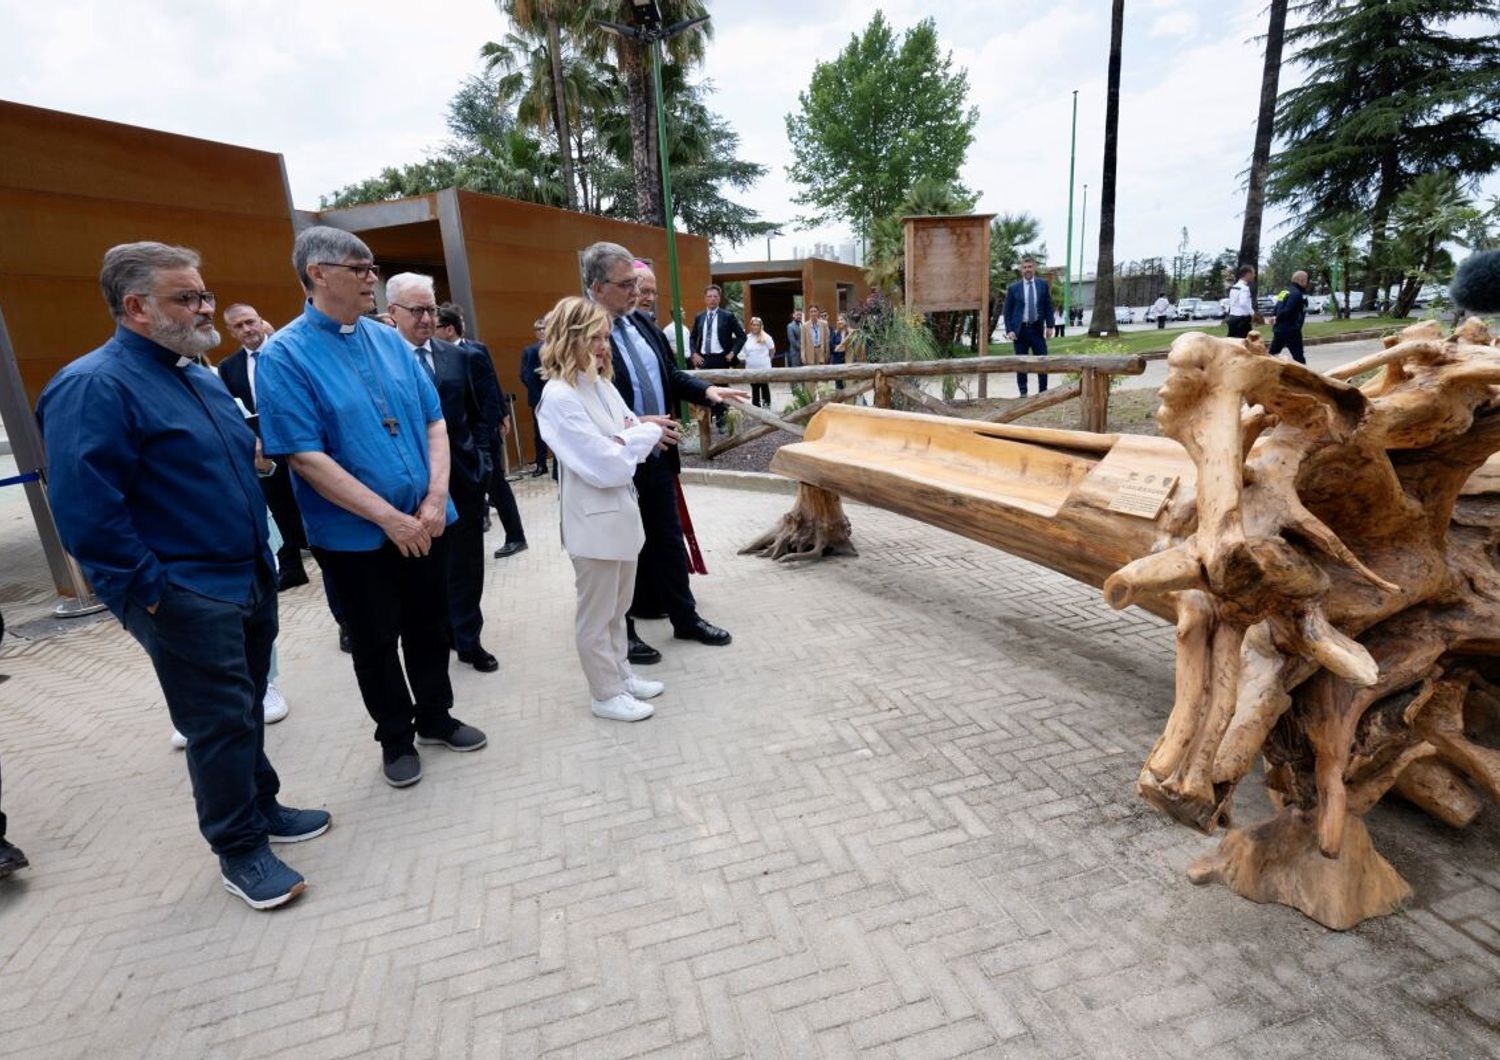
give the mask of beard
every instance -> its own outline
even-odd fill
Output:
[[[194,324],[176,322],[158,309],[154,302],[147,301],[147,306],[152,328],[151,339],[179,356],[195,359],[220,343],[220,337],[216,329],[201,330]]]

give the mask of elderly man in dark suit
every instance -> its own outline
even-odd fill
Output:
[[[712,407],[728,400],[749,400],[747,392],[707,385],[690,377],[675,365],[665,336],[648,315],[636,311],[638,285],[650,272],[636,266],[632,253],[614,243],[595,243],[583,253],[584,280],[590,297],[609,312],[613,322],[610,336],[615,383],[628,407],[641,419],[670,423],[672,407],[681,400]],[[701,618],[689,584],[688,558],[677,506],[677,479],[681,461],[675,446],[654,453],[640,465],[634,477],[646,539],[639,559],[629,629],[629,661],[640,664],[659,662],[661,653],[635,636],[635,617],[670,617],[676,638],[717,646],[730,644],[731,634]]]
[[[694,368],[721,369],[731,367],[740,354],[746,341],[746,333],[737,316],[731,311],[722,307],[722,287],[711,283],[704,291],[705,309],[694,318],[689,338],[691,361]],[[722,431],[727,411],[722,403],[713,407],[714,424]]]
[[[1003,312],[1007,337],[1013,344],[1014,352],[1017,356],[1029,354],[1045,357],[1047,353],[1047,341],[1051,336],[1054,323],[1054,315],[1049,286],[1046,280],[1036,277],[1036,263],[1034,258],[1027,256],[1022,258],[1021,279],[1011,284],[1006,293]],[[1017,377],[1019,394],[1025,396],[1028,392],[1027,374],[1021,372]],[[1039,374],[1039,393],[1048,390],[1048,378],[1046,374]]]
[[[251,417],[247,422],[259,434],[254,375],[260,352],[267,338],[265,323],[256,309],[248,304],[234,304],[225,310],[223,316],[226,326],[233,338],[241,343],[241,348],[221,361],[218,367],[219,377],[232,396],[239,400]],[[266,501],[283,539],[283,546],[277,554],[278,588],[282,591],[309,583],[302,561],[301,550],[307,547],[306,535],[290,481],[290,470],[285,461],[277,461],[275,471],[260,481]]]
[[[484,462],[474,426],[486,422],[480,395],[473,383],[467,352],[435,337],[436,315],[432,278],[413,273],[393,275],[387,284],[387,298],[398,330],[436,386],[442,408],[450,452],[449,493],[458,513],[458,520],[447,528],[449,629],[459,660],[486,674],[498,670],[498,660],[479,643],[484,620],[480,607],[484,578],[482,517],[484,509]]]

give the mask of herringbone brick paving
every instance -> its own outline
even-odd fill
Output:
[[[1410,911],[1337,936],[1288,911],[1189,886],[1183,869],[1212,842],[1169,823],[1136,799],[1133,780],[1171,702],[1172,630],[1147,615],[1109,612],[1095,592],[1040,568],[893,515],[851,506],[861,557],[796,570],[734,555],[734,548],[780,515],[787,498],[693,486],[688,493],[713,575],[695,581],[704,614],[736,634],[727,650],[673,642],[664,622],[641,625],[667,659],[651,673],[669,683],[653,720],[633,727],[593,720],[571,645],[572,571],[557,546],[551,485],[529,481],[519,493],[533,548],[489,567],[487,644],[503,658],[498,677],[454,665],[458,715],[489,730],[491,746],[474,756],[425,752],[426,779],[407,791],[386,788],[352,677],[316,588],[283,596],[281,665],[293,715],[267,737],[288,801],[332,809],[334,830],[286,852],[311,885],[287,910],[257,915],[226,894],[195,827],[187,779],[144,654],[108,620],[45,640],[9,639],[0,651],[0,737],[10,829],[35,866],[0,887],[0,1056],[37,1057],[942,1057],[1439,1057],[1500,1055],[1500,834],[1493,808],[1463,834],[1396,807],[1371,814],[1375,840],[1419,891]],[[1247,818],[1267,811],[1254,783],[1240,797]],[[7,556],[17,528],[0,527]]]

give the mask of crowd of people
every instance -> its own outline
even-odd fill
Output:
[[[279,593],[309,582],[303,551],[314,558],[381,755],[380,774],[391,787],[407,788],[423,778],[418,745],[471,754],[487,746],[486,733],[456,716],[449,655],[485,674],[500,664],[483,643],[484,534],[492,507],[506,532],[499,559],[528,547],[502,458],[511,419],[487,349],[465,337],[462,311],[437,302],[433,277],[409,272],[388,278],[378,310],[379,269],[369,248],[351,232],[315,225],[296,236],[291,260],[306,299],[300,316],[274,331],[249,304],[225,308],[224,324],[241,348],[213,368],[206,354],[220,343],[214,298],[192,249],[147,241],[112,247],[104,256],[99,282],[116,330],[102,346],[67,365],[43,390],[36,412],[47,450],[47,477],[60,536],[104,603],[145,652],[155,670],[192,785],[200,831],[216,856],[225,888],[257,910],[278,907],[302,894],[307,883],[272,848],[313,839],[331,827],[330,812],[287,805],[265,747],[265,726],[288,712],[274,679]],[[665,687],[634,672],[663,656],[637,636],[635,620],[670,618],[674,638],[725,647],[732,635],[702,618],[691,588],[680,510],[678,428],[670,412],[680,400],[717,408],[750,394],[705,384],[678,369],[655,317],[656,279],[649,266],[618,244],[598,243],[583,252],[586,297],[564,297],[536,325],[537,342],[523,357],[523,381],[537,418],[539,472],[553,456],[563,544],[573,562],[577,592],[576,649],[594,717],[643,721]],[[738,353],[747,335],[708,312],[709,341],[694,359]],[[0,877],[27,866],[0,819]]]

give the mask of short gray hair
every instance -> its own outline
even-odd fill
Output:
[[[434,280],[431,276],[410,272],[405,272],[394,275],[388,279],[385,289],[387,303],[394,301],[399,291],[417,289],[435,298]]]
[[[346,258],[373,261],[373,254],[365,243],[352,233],[329,226],[308,227],[298,234],[294,243],[292,258],[294,268],[304,289],[311,292],[313,284],[307,272],[308,264],[329,261],[342,263]]]
[[[622,261],[633,269],[636,258],[631,252],[621,245],[609,242],[598,242],[584,250],[582,256],[582,268],[585,287],[591,290],[595,285],[608,282],[610,272],[616,264]]]
[[[160,270],[197,268],[201,260],[199,254],[191,248],[146,241],[113,246],[105,253],[99,279],[102,292],[110,312],[116,321],[124,320],[125,314],[123,300],[129,294],[148,294],[153,283],[155,273]]]

